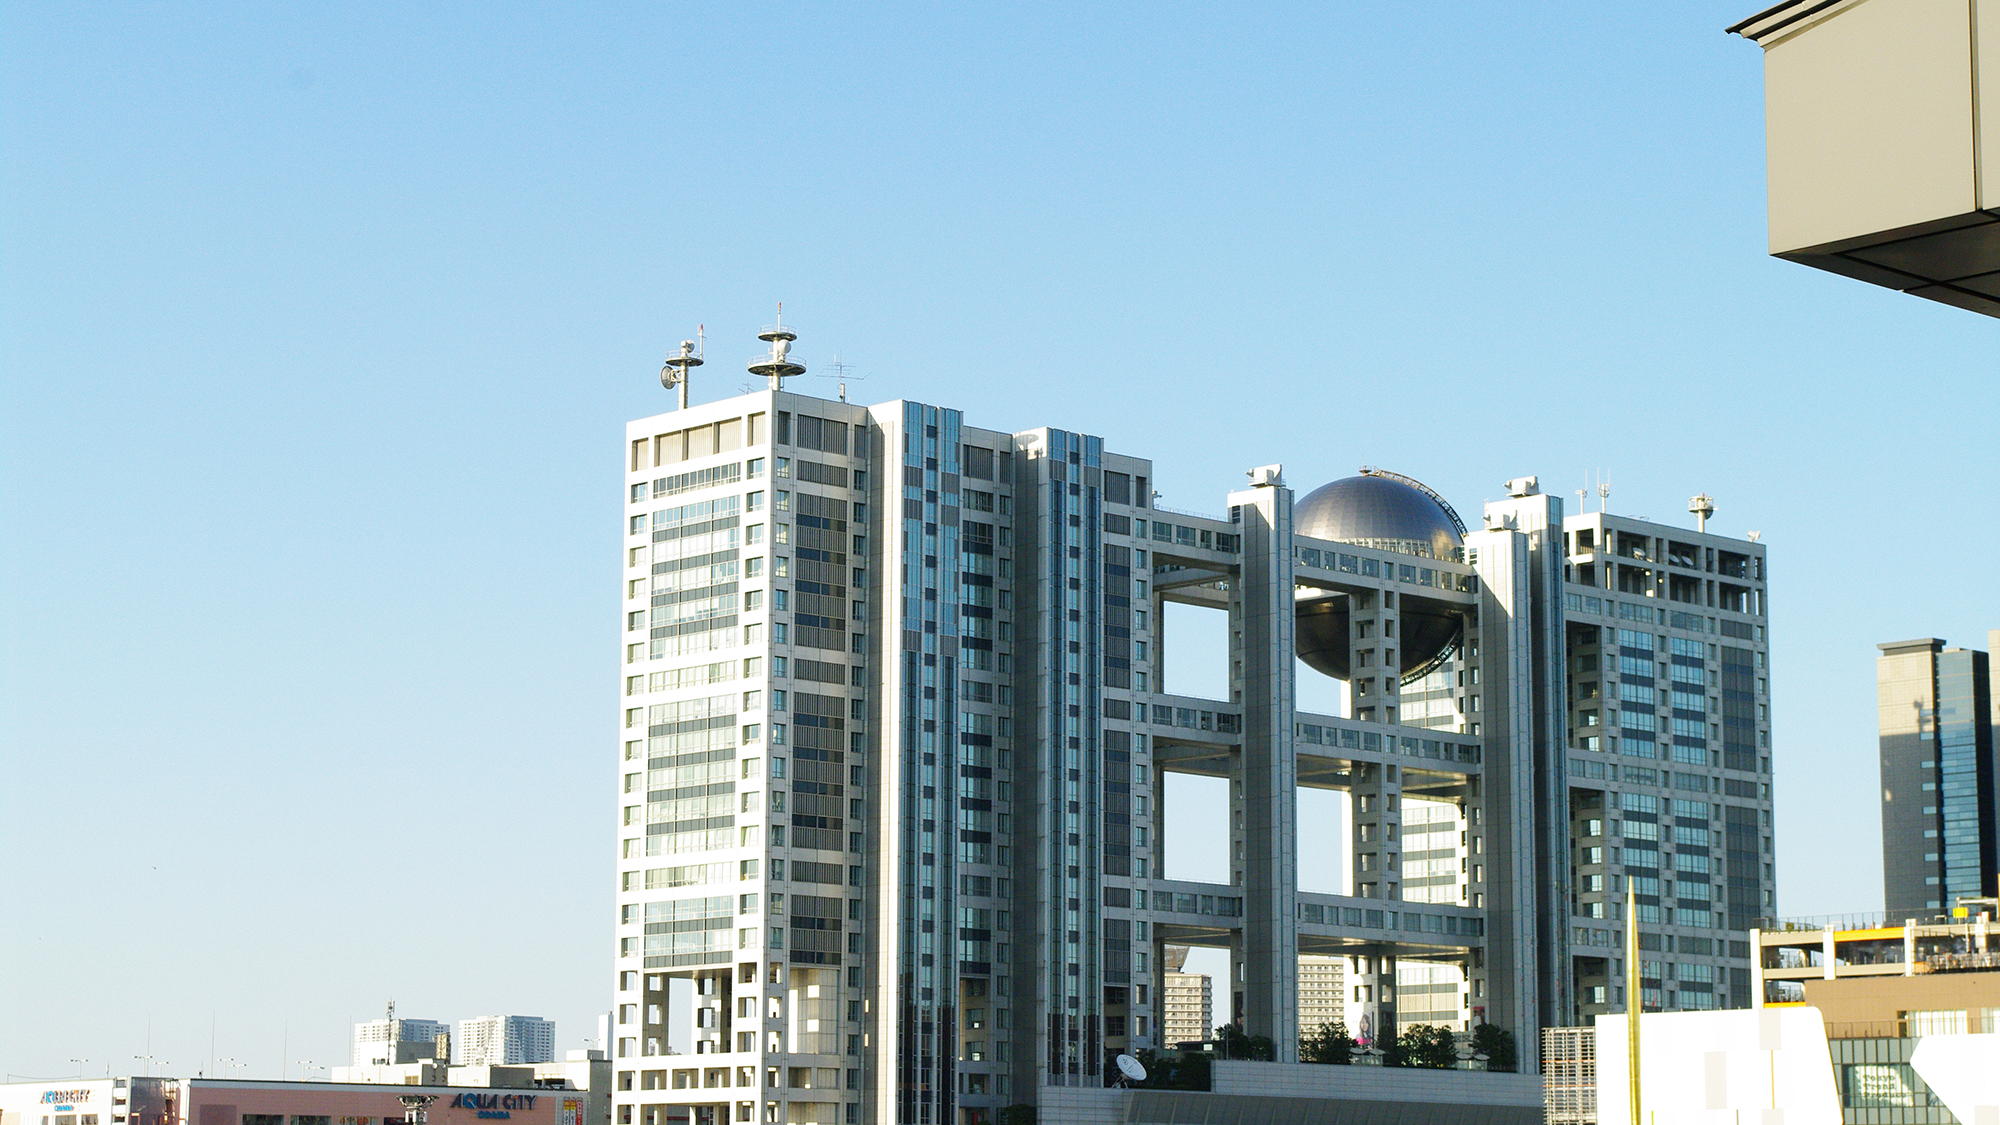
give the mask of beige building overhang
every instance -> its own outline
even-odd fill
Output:
[[[1764,48],[1770,254],[1778,257],[1973,311],[2000,317],[2000,0],[1788,0],[1727,28]]]

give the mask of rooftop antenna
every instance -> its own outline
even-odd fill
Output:
[[[664,362],[660,375],[662,386],[669,389],[678,389],[678,409],[685,410],[688,406],[688,385],[690,368],[702,365],[701,350],[695,341],[683,339],[680,343],[678,354],[669,356]],[[704,336],[702,328],[698,325],[698,336]]]
[[[1608,513],[1612,485],[1609,473],[1602,473],[1596,485],[1596,490],[1600,499],[1600,512]]]
[[[1688,511],[1697,517],[1697,531],[1705,533],[1707,519],[1712,516],[1715,510],[1715,505],[1712,497],[1705,493],[1700,493],[1688,500]]]
[[[853,365],[846,363],[836,354],[828,365],[831,373],[829,377],[839,380],[838,387],[838,397],[841,402],[847,402],[847,389],[846,380],[853,369]],[[855,375],[857,379],[863,377]]]
[[[799,376],[806,371],[805,365],[789,357],[790,346],[797,338],[795,332],[782,326],[782,302],[778,306],[777,323],[760,332],[758,338],[770,344],[769,357],[759,357],[750,361],[746,368],[753,375],[767,377],[770,381],[770,389],[774,391],[782,390],[782,378]]]

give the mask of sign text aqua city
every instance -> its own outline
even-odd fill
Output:
[[[452,1108],[468,1108],[478,1111],[477,1116],[481,1118],[496,1119],[510,1118],[513,1110],[533,1110],[537,1095],[519,1094],[459,1094],[449,1103]]]

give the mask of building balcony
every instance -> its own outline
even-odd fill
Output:
[[[1967,0],[1787,0],[1729,28],[1764,48],[1770,253],[1774,256],[1992,316],[2000,316],[2000,8]]]

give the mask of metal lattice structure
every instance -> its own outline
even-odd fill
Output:
[[[1545,1125],[1596,1125],[1595,1029],[1590,1027],[1551,1027],[1541,1031]]]

